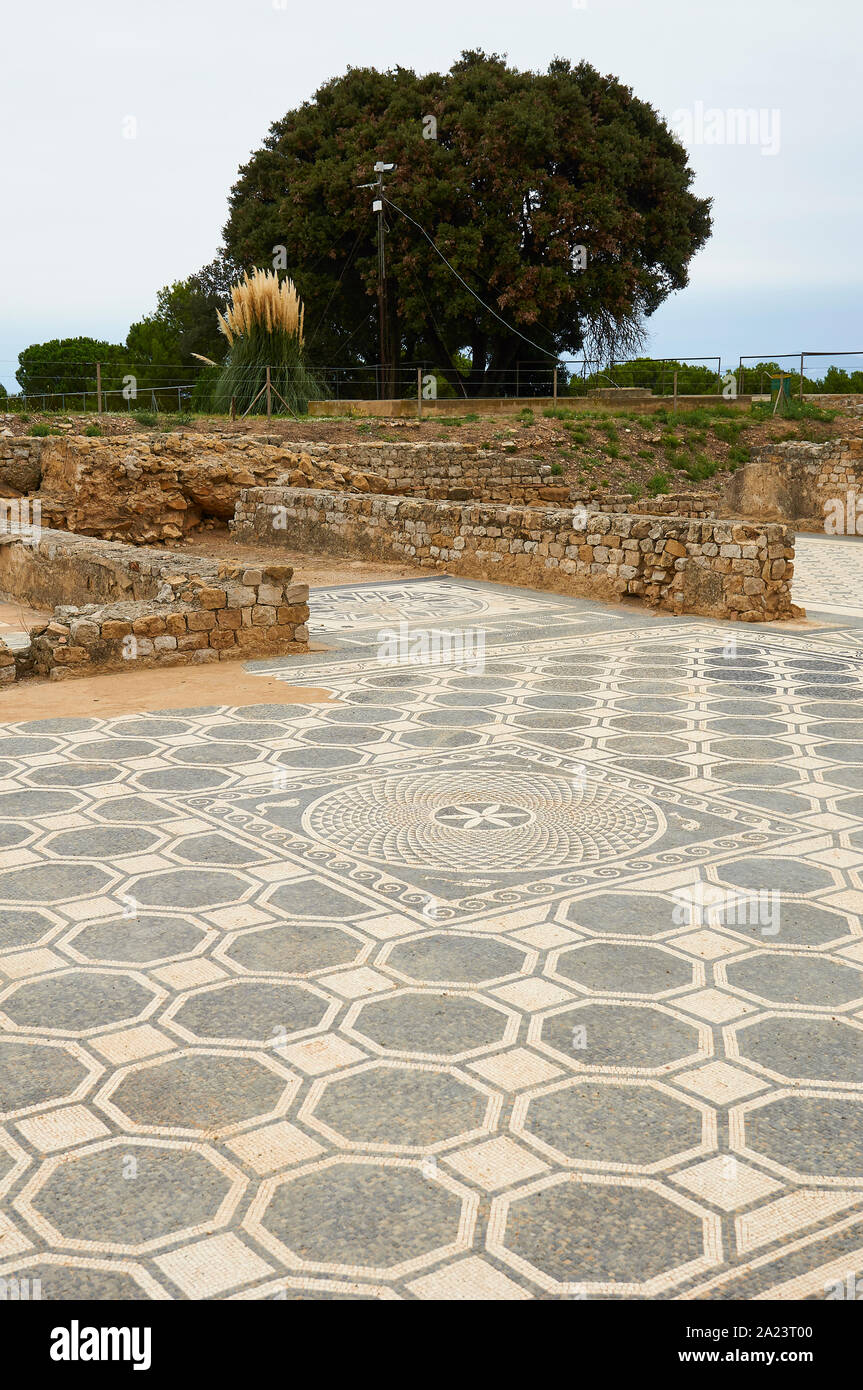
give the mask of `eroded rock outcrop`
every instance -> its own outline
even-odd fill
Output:
[[[178,540],[208,518],[226,521],[232,517],[241,488],[282,482],[309,487],[348,487],[354,491],[385,490],[386,483],[325,459],[314,459],[303,450],[264,444],[244,437],[227,439],[209,435],[172,433],[164,436],[140,435],[87,438],[79,436],[42,440],[40,501],[43,525],[87,535],[143,543]]]
[[[41,480],[41,454],[44,441],[40,438],[16,437],[0,438],[0,496],[18,496],[34,492],[39,488]]]

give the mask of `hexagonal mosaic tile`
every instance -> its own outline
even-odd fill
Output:
[[[0,784],[0,1276],[37,1279],[44,1299],[360,1299],[791,1298],[815,1296],[863,1240],[863,686],[857,609],[827,565],[825,584],[836,583],[832,625],[758,629],[654,616],[445,577],[317,591],[311,611],[331,650],[249,667],[283,681],[327,688],[330,702],[207,707],[118,717],[37,720],[5,727]],[[378,659],[380,626],[396,622],[484,633],[481,666],[389,664]]]

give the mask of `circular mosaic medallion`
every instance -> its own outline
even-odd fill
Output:
[[[374,777],[323,796],[309,807],[302,818],[305,831],[320,843],[388,865],[493,872],[508,872],[600,862],[642,851],[665,831],[664,817],[652,803],[634,793],[602,783],[521,771],[465,771],[461,772],[395,773]]]

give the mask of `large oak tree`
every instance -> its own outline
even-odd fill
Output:
[[[448,73],[419,76],[409,69],[351,69],[273,125],[262,147],[239,172],[224,233],[227,253],[238,266],[272,265],[275,246],[285,246],[287,265],[306,303],[307,342],[314,362],[338,365],[378,360],[376,218],[370,214],[371,192],[357,186],[371,180],[377,159],[397,164],[387,183],[387,196],[426,229],[466,284],[530,343],[508,329],[463,286],[414,224],[386,205],[390,355],[447,369],[453,380],[464,351],[472,363],[467,390],[492,392],[515,366],[581,352],[605,360],[638,347],[644,319],[672,292],[686,286],[689,261],[710,235],[710,201],[695,197],[685,151],[655,110],[612,76],[556,58],[545,73],[519,72],[497,56],[467,51]],[[587,249],[587,267],[578,270],[580,245]]]

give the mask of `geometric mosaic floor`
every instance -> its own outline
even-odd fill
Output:
[[[853,616],[859,619],[863,614],[863,537],[828,537],[816,535],[798,535],[795,544],[794,600],[806,608],[833,615]]]
[[[0,1278],[40,1279],[42,1298],[247,1299],[821,1299],[829,1281],[863,1273],[863,630],[853,609],[813,630],[657,618],[638,610],[441,578],[318,591],[312,612],[334,650],[249,668],[333,692],[333,704],[204,708],[112,718],[53,719],[3,726],[0,750]],[[410,665],[381,651],[380,629],[404,623],[412,636],[433,626],[485,643],[481,659]]]

